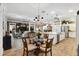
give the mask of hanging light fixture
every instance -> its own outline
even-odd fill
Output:
[[[44,18],[40,16],[40,2],[38,5],[38,15],[34,18],[36,19],[32,19],[35,21],[40,21],[41,19],[45,19]]]

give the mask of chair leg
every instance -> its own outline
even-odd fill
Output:
[[[50,52],[50,53],[52,57],[52,49]]]
[[[28,56],[28,51],[26,51],[26,55]]]
[[[25,49],[23,49],[23,57],[25,54]]]

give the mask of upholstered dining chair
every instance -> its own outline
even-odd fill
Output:
[[[35,37],[35,33],[33,32],[34,33],[30,32],[28,34],[29,39],[29,43],[32,44],[34,41]]]
[[[32,44],[28,44],[27,39],[29,38],[25,37],[22,37],[23,47],[23,56],[26,55],[28,56],[28,53],[33,51],[33,50],[37,48],[36,46]]]
[[[52,55],[52,48],[53,40],[54,38],[50,39],[47,39],[46,44],[45,44],[40,47],[41,53],[45,53],[45,56],[47,56],[47,53],[50,52],[51,57]]]

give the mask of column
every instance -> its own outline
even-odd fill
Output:
[[[3,54],[3,7],[1,3],[0,5],[0,56],[4,55]]]
[[[78,56],[79,54],[79,10],[77,13],[76,22],[76,26],[77,32],[76,30],[77,38],[77,42],[76,46],[78,49]]]
[[[3,18],[3,35],[5,35],[5,33],[7,30],[7,19],[4,15]],[[3,15],[7,14],[6,13],[6,8],[4,4],[3,6]]]

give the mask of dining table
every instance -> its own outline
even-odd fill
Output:
[[[37,47],[35,50],[34,54],[38,56],[41,52],[40,51],[40,46],[45,43],[44,42],[43,38],[37,38],[39,39],[35,39],[33,45],[34,43]]]
[[[50,39],[54,37],[54,35],[55,35],[57,39],[56,38],[58,44],[59,42],[59,33],[53,32],[43,32],[41,33],[43,36],[39,38],[38,36],[35,36],[35,40],[34,38],[33,42],[34,40],[33,44],[37,47],[34,52],[34,54],[38,56],[41,52],[40,48],[44,43],[45,45],[45,42],[47,38],[44,38],[44,35],[47,34],[48,35],[48,39]]]

